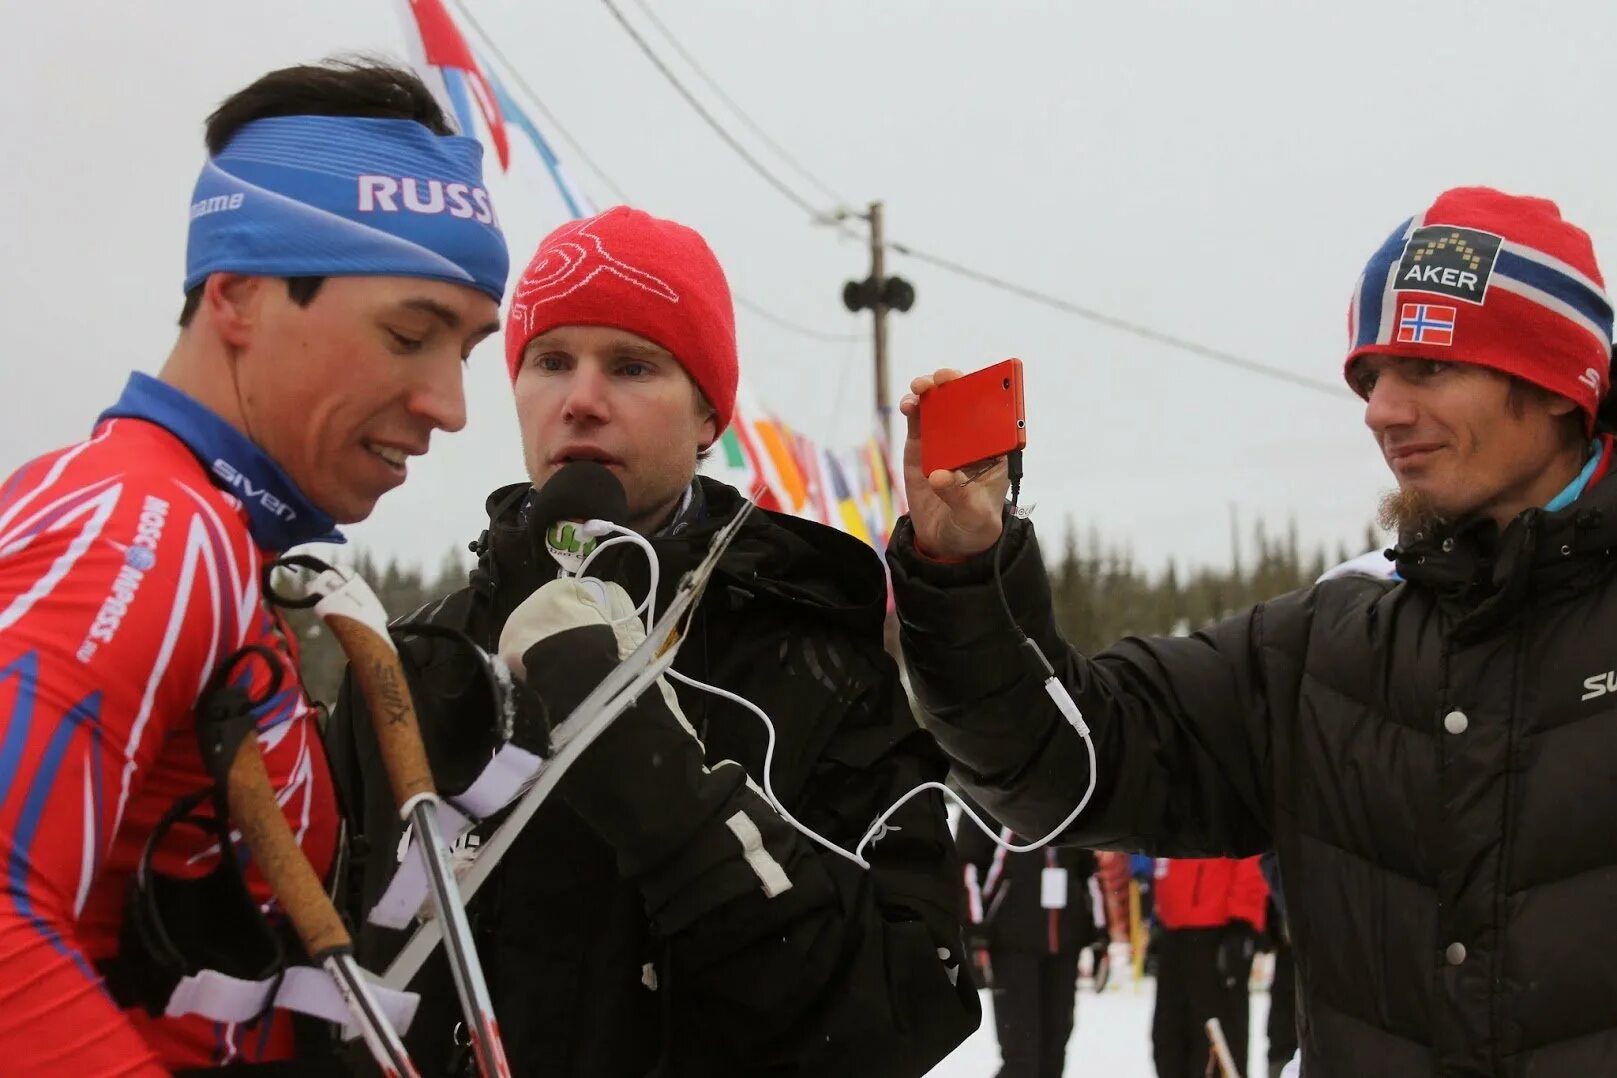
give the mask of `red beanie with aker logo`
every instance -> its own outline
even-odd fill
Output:
[[[1371,258],[1350,302],[1348,370],[1361,355],[1376,354],[1477,364],[1518,377],[1577,403],[1591,425],[1609,381],[1612,356],[1612,310],[1588,234],[1563,219],[1554,202],[1478,187],[1447,190],[1425,212],[1403,223]]]
[[[720,432],[727,426],[734,408],[738,371],[733,301],[723,270],[706,242],[691,228],[622,205],[556,229],[542,241],[514,290],[506,327],[506,356],[512,380],[516,378],[526,346],[533,338],[555,327],[573,325],[613,327],[642,336],[672,353],[714,407]]]

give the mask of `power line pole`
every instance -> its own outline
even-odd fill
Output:
[[[879,290],[872,308],[873,320],[873,358],[875,382],[875,403],[880,432],[885,445],[887,439],[891,405],[888,386],[887,347],[887,317],[888,305]],[[869,204],[868,215],[871,257],[871,279],[877,282],[885,281],[885,254],[883,232],[883,202],[876,201]]]
[[[902,278],[887,276],[885,269],[885,244],[883,228],[883,203],[878,200],[869,204],[867,213],[862,215],[869,224],[871,274],[865,281],[850,281],[844,284],[843,301],[848,310],[854,312],[869,309],[873,316],[873,359],[875,386],[875,401],[879,433],[884,449],[888,447],[890,419],[892,408],[888,382],[887,315],[889,311],[906,312],[913,306],[915,295],[914,287]]]

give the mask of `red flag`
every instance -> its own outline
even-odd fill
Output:
[[[426,61],[435,66],[458,69],[466,74],[470,88],[489,130],[502,169],[509,168],[509,146],[503,119],[495,95],[463,37],[440,0],[408,0],[411,13],[419,30]]]

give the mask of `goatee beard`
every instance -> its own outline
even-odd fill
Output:
[[[1425,495],[1418,491],[1399,489],[1384,495],[1378,508],[1378,523],[1385,529],[1397,535],[1421,533],[1429,534],[1446,524],[1447,520],[1436,509]]]

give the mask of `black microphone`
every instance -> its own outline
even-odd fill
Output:
[[[600,538],[611,532],[601,522],[625,525],[628,515],[626,493],[620,480],[608,467],[596,461],[580,460],[564,464],[531,497],[527,511],[529,535],[537,558],[542,552],[557,562],[566,574],[576,575]]]

